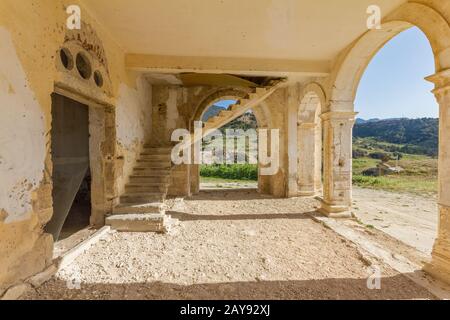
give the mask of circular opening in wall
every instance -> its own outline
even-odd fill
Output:
[[[100,71],[96,70],[94,73],[94,80],[97,86],[101,88],[103,85],[103,79],[102,75]]]
[[[72,55],[68,49],[66,48],[62,48],[60,51],[60,57],[62,65],[67,69],[70,70],[73,68],[73,59]]]
[[[89,79],[91,76],[92,72],[90,63],[88,59],[84,54],[80,53],[78,53],[76,57],[76,67],[81,77],[85,79]]]

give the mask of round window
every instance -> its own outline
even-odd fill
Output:
[[[76,57],[76,67],[80,75],[83,79],[88,79],[90,78],[92,73],[91,66],[91,65],[88,59],[84,54],[80,53],[78,53]]]
[[[97,86],[101,88],[103,85],[103,79],[102,75],[100,71],[96,70],[94,73],[94,80]]]
[[[73,57],[69,50],[66,48],[62,48],[60,51],[60,59],[62,64],[67,70],[71,70],[73,67]]]

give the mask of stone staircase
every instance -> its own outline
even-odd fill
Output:
[[[128,183],[125,187],[125,192],[120,198],[120,202],[113,210],[112,214],[106,218],[106,224],[119,231],[140,232],[168,232],[171,226],[177,222],[165,213],[165,199],[168,191],[172,165],[171,158],[172,147],[154,147],[145,145]],[[251,92],[227,109],[222,111],[216,116],[209,119],[204,124],[202,135],[192,135],[191,144],[208,135],[213,131],[223,126],[242,115],[262,102],[285,83],[285,79],[272,80],[265,86],[253,88]]]
[[[235,104],[231,105],[226,109],[221,111],[215,116],[208,119],[204,124],[202,138],[208,135],[217,129],[225,125],[244,114],[251,109],[257,106],[278,89],[286,83],[286,79],[277,79],[275,80],[270,80],[266,86],[253,88],[251,92],[246,95],[246,97],[239,99]],[[197,142],[199,137],[192,136],[192,143]]]
[[[125,192],[120,198],[120,203],[113,209],[113,213],[106,218],[106,224],[119,231],[140,232],[159,232],[164,233],[168,231],[173,222],[170,216],[166,215],[164,202],[168,191],[171,168],[171,153],[172,147],[153,147],[145,145],[135,166],[128,182],[125,187]]]

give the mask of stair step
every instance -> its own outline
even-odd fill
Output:
[[[156,168],[136,167],[133,170],[133,177],[134,175],[139,176],[153,176],[162,177],[169,176],[170,174],[170,170],[163,170]]]
[[[136,167],[143,166],[150,166],[158,168],[162,167],[165,168],[170,168],[171,166],[171,161],[164,161],[146,160],[138,160],[136,166]]]
[[[152,213],[148,214],[120,214],[114,215],[107,217],[105,223],[113,229],[118,231],[133,232],[152,232],[165,233],[168,231],[164,224],[168,222],[165,217],[165,214],[157,213]]]
[[[131,182],[127,184],[126,185],[126,186],[133,187],[141,187],[139,186],[148,187],[161,186],[165,187],[169,185],[167,181],[156,181],[154,182],[141,182],[139,183]]]
[[[146,160],[163,161],[171,161],[171,153],[167,154],[153,154],[145,152],[142,152],[140,155],[140,159],[142,160]]]
[[[162,184],[148,185],[139,185],[135,184],[131,185],[126,185],[124,190],[128,193],[137,193],[135,192],[142,193],[163,193],[167,191],[167,184],[164,184],[160,183]]]
[[[231,112],[233,111],[223,110],[218,114],[219,118],[220,116],[221,118],[230,116],[233,113]]]
[[[237,110],[242,107],[242,105],[234,104],[232,105],[230,105],[229,108],[230,112],[234,112],[233,113]]]
[[[235,104],[239,106],[245,105],[251,101],[248,99],[241,99]]]
[[[130,203],[143,202],[164,201],[165,199],[165,193],[159,192],[155,193],[147,192],[136,192],[130,193],[128,192],[126,193],[120,197],[120,202],[123,203]]]
[[[172,146],[160,147],[154,147],[146,145],[144,145],[143,152],[153,154],[170,154],[173,147]]]
[[[256,94],[261,95],[265,94],[267,91],[267,89],[266,88],[258,87],[256,89],[255,87],[255,92]]]
[[[130,183],[165,183],[169,181],[169,177],[163,176],[147,176],[143,175],[141,176],[131,176],[130,179]]]
[[[147,213],[163,213],[165,208],[165,205],[161,202],[150,202],[144,203],[146,202],[142,203],[122,203],[117,206],[113,208],[113,214],[125,214],[142,213],[140,214]]]

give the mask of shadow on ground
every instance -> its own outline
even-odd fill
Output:
[[[215,201],[220,200],[247,200],[270,199],[277,199],[276,197],[269,195],[262,194],[258,193],[256,189],[213,189],[209,190],[202,190],[197,194],[189,198],[189,200],[211,200]]]
[[[215,214],[208,215],[204,214],[192,214],[181,212],[171,211],[167,211],[168,215],[181,221],[191,221],[206,220],[210,221],[219,220],[260,220],[283,219],[312,219],[308,214],[316,214],[316,212],[290,213],[261,214],[229,214],[225,215]]]
[[[381,278],[381,290],[368,290],[366,279],[326,279],[312,280],[272,281],[239,282],[219,283],[211,283],[188,285],[183,285],[159,282],[119,284],[80,284],[80,289],[68,289],[66,281],[52,280],[40,288],[34,293],[27,295],[24,299],[136,299],[151,299],[155,300],[166,299],[198,299],[202,300],[215,299],[219,300],[228,299],[252,299],[315,300],[347,300],[388,299],[400,300],[409,299],[437,299],[431,294],[401,274],[396,276]]]

